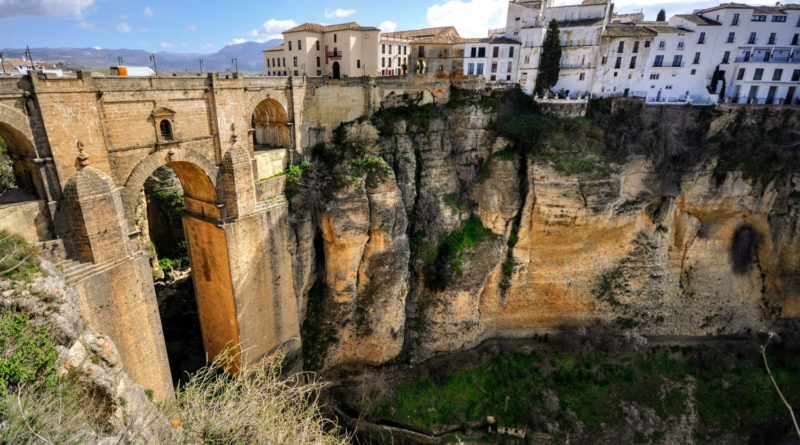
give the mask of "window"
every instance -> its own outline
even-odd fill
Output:
[[[682,57],[682,55],[675,55],[673,59],[672,66],[674,67],[678,67],[683,66]]]
[[[469,57],[475,58],[477,54],[477,49],[476,47],[472,47],[470,52],[471,56]]]
[[[482,63],[478,63],[476,67],[476,74],[481,75],[484,73],[484,64]]]
[[[796,26],[800,27],[800,17],[798,17],[798,21],[796,25]]]
[[[321,76],[322,75],[322,71],[321,70],[317,70],[316,73],[317,76]]]
[[[748,42],[748,44],[756,44],[757,34],[756,32],[752,32],[749,37]]]
[[[509,74],[507,74],[506,79],[506,81],[511,81],[511,75]]]
[[[486,49],[485,47],[482,47],[478,48],[478,57],[482,57],[480,58],[486,57]]]
[[[624,51],[624,41],[620,41],[619,43],[617,52],[619,53],[623,53]]]
[[[670,90],[673,88],[673,85],[667,85],[666,84],[665,89]]]
[[[746,69],[744,68],[740,68],[737,75],[737,80],[743,80],[745,75]]]
[[[288,43],[288,50],[291,51],[292,51],[292,43],[290,40]]]
[[[319,67],[321,66],[321,59],[320,57],[316,57],[316,66]]]
[[[659,43],[659,49],[664,49],[665,47],[665,41],[663,40],[662,39]]]
[[[700,60],[701,54],[700,52],[696,52],[694,56],[693,64],[699,64]]]
[[[384,54],[386,53],[386,45],[384,44],[382,44],[381,53]]]
[[[751,53],[748,49],[748,51],[745,51],[744,56],[744,62],[748,62],[750,59]]]
[[[615,69],[619,69],[621,67],[622,57],[617,57],[615,63]]]
[[[635,41],[633,47],[632,51],[634,54],[638,53],[639,49],[639,41]]]
[[[754,75],[753,80],[761,80],[763,76],[763,73],[764,69],[762,68],[757,68],[755,71]]]
[[[636,66],[636,62],[637,56],[632,56],[630,61],[629,68],[631,69],[635,69]]]
[[[493,47],[493,53],[492,57],[496,58],[499,57],[499,48],[500,47],[497,46]]]
[[[751,21],[756,22],[766,22],[766,15],[753,15]]]
[[[698,44],[704,44],[705,42],[705,38],[706,34],[705,32],[701,32],[698,39]]]
[[[731,26],[737,26],[739,21],[739,13],[734,13],[732,21]]]
[[[684,41],[679,41],[677,47],[678,50],[680,50],[684,49]]]
[[[658,80],[659,78],[659,74],[653,73],[655,74],[651,74],[650,77],[651,80]]]
[[[337,35],[338,34],[334,34],[333,37],[333,42],[336,43],[338,42]]]
[[[361,60],[359,59],[357,59],[357,68],[360,69],[361,67]]]
[[[607,57],[605,56],[603,56],[601,60],[601,64],[604,65],[605,65],[607,61]]]
[[[690,73],[691,75],[695,75],[696,73],[696,69],[692,69]]]
[[[655,58],[653,66],[655,67],[659,67],[663,66],[663,55],[657,55]]]
[[[497,62],[492,62],[491,69],[491,73],[496,73],[497,71]]]
[[[294,70],[294,76],[298,76],[299,74],[298,70]]]
[[[302,50],[302,41],[300,40],[298,40],[297,45],[298,50]]]
[[[298,59],[297,57],[293,57],[293,66],[296,67],[298,66]]]
[[[734,43],[735,37],[735,32],[729,32],[727,40],[727,43]]]
[[[782,77],[783,69],[775,69],[773,73],[772,81],[780,81]]]
[[[467,74],[470,75],[474,74],[474,67],[475,69],[474,63],[469,63],[468,66]]]
[[[418,49],[418,57],[422,58],[426,57],[425,56],[424,46],[420,46]]]
[[[722,64],[726,64],[729,63],[730,53],[730,51],[725,51],[723,55]]]
[[[772,22],[778,22],[783,23],[781,22],[786,22],[786,16],[784,15],[774,15],[776,16],[772,16]]]
[[[269,68],[272,66],[270,65],[270,61],[268,58],[267,61],[267,67]]]
[[[794,34],[791,45],[798,45],[798,39],[800,38],[800,34],[796,34],[798,33]]]
[[[391,68],[392,66],[392,58],[388,58],[387,61],[387,67]],[[360,59],[359,61],[359,66],[360,64]]]
[[[386,62],[384,57],[382,57],[381,60],[381,67],[386,67]]]
[[[318,39],[315,43],[316,47],[316,50],[319,51],[320,49],[320,43]]]
[[[494,74],[490,76],[490,80],[493,81],[497,80],[496,79],[496,74],[495,76]]]
[[[165,119],[160,122],[159,127],[162,141],[172,141],[173,139],[172,128],[171,123]]]
[[[768,44],[773,45],[775,44],[776,37],[776,33],[771,33],[768,42]]]
[[[393,45],[389,45],[388,50],[388,52],[391,56],[392,52],[392,49]]]
[[[800,69],[795,69],[793,71],[791,80],[797,82],[795,81],[800,81]]]
[[[645,48],[649,48],[650,46],[651,41],[647,40],[646,42],[645,40]]]
[[[507,67],[507,73],[511,73],[512,72],[513,64],[512,62],[508,62]]]
[[[584,74],[583,72],[579,74],[579,80],[581,81],[585,80],[585,72]]]
[[[509,48],[509,55],[507,56],[512,57],[514,56],[514,48],[515,47],[511,46]]]
[[[408,46],[404,46],[403,49],[403,54],[406,55],[407,55]]]

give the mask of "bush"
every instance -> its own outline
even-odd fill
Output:
[[[57,355],[55,348],[44,328],[35,329],[28,324],[28,315],[20,313],[5,313],[0,320],[0,374],[0,386],[6,389],[36,382],[43,382],[51,379],[55,372],[55,366]]]
[[[25,239],[18,235],[13,235],[5,231],[0,231],[0,276],[15,281],[19,281],[27,279],[36,273],[40,272],[39,263],[35,247],[29,244]]]
[[[161,443],[219,443],[234,444],[257,443],[286,444],[349,444],[349,438],[343,435],[336,425],[321,416],[316,396],[323,385],[310,374],[298,374],[288,378],[281,377],[281,363],[284,357],[280,352],[251,367],[242,365],[237,377],[222,371],[231,368],[233,355],[229,351],[218,356],[213,363],[194,374],[187,382],[176,389],[176,403],[165,408],[165,413],[175,426],[157,431]]]

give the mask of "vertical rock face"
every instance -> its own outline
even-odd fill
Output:
[[[763,181],[735,172],[719,175],[713,157],[666,177],[662,167],[650,159],[634,157],[604,173],[568,175],[543,158],[519,158],[506,141],[487,130],[494,115],[476,106],[439,110],[439,116],[426,124],[399,122],[381,136],[381,154],[393,172],[377,180],[364,177],[335,192],[322,214],[317,232],[321,247],[314,249],[307,222],[296,225],[297,238],[295,281],[311,302],[325,300],[335,333],[322,366],[352,363],[381,363],[395,358],[403,347],[411,360],[474,346],[483,339],[499,336],[525,336],[569,326],[582,326],[602,322],[646,335],[711,335],[742,334],[772,327],[782,319],[800,317],[800,174]],[[672,134],[672,124],[661,115],[662,134]],[[725,125],[713,120],[710,126],[716,132]],[[309,280],[318,275],[315,295]],[[682,128],[689,125],[682,120],[674,124]]]

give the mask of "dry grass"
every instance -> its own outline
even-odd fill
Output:
[[[317,396],[323,385],[310,374],[296,374],[287,378],[281,375],[282,354],[277,354],[249,367],[243,367],[236,377],[223,372],[231,362],[231,354],[223,354],[210,365],[194,374],[189,381],[176,390],[176,403],[163,410],[173,424],[156,432],[161,443],[290,444],[347,444],[350,440],[335,424],[320,414]]]

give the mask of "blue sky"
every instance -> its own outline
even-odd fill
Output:
[[[280,31],[296,24],[310,22],[329,24],[356,21],[364,25],[378,26],[387,31],[446,25],[455,25],[463,36],[483,36],[488,28],[504,26],[508,0],[404,0],[399,2],[343,0],[163,0],[159,1],[87,0],[0,0],[0,47],[88,47],[141,49],[151,51],[196,52],[214,52],[229,44],[250,40],[263,41],[280,37]],[[695,8],[717,5],[717,1],[616,0],[617,12],[632,12],[643,10],[650,21],[662,6],[669,14],[688,12]],[[557,0],[558,4],[578,3],[579,0]]]

